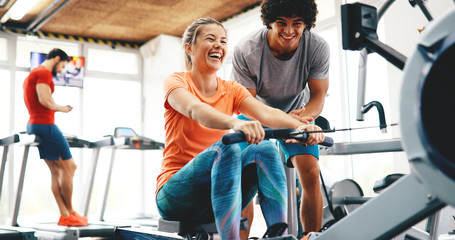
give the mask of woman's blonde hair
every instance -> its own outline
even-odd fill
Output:
[[[183,46],[184,50],[185,50],[185,45],[187,44],[194,45],[198,36],[200,32],[200,27],[205,25],[212,24],[216,24],[220,26],[226,31],[223,25],[218,21],[210,17],[205,17],[207,18],[200,18],[196,20],[191,24],[188,26],[184,33],[182,37]],[[192,66],[191,56],[185,51],[185,62],[185,67],[187,71],[191,70]]]

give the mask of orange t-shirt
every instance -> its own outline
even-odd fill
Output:
[[[229,132],[228,130],[211,129],[206,127],[174,110],[167,101],[170,92],[178,88],[184,88],[200,99],[203,102],[208,104],[221,112],[231,115],[234,113],[238,113],[238,109],[241,103],[246,97],[251,96],[248,90],[236,82],[223,80],[217,77],[218,87],[216,94],[208,98],[203,96],[197,89],[192,81],[190,72],[180,72],[170,75],[164,82],[165,104],[164,102],[165,111],[164,115],[165,121],[165,132],[166,132],[164,156],[161,167],[161,171],[157,178],[157,192],[169,178],[184,166],[198,154],[216,142],[220,140],[223,135]]]

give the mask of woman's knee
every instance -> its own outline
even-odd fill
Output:
[[[274,142],[268,141],[263,141],[256,145],[251,145],[246,149],[243,152],[243,157],[247,157],[252,156],[258,160],[260,160],[264,161],[268,159],[278,162],[281,164],[281,162],[275,160],[280,158],[278,150]]]
[[[276,152],[277,150],[277,148],[274,142],[266,140],[264,140],[257,144],[251,144],[243,151],[246,152]]]
[[[263,141],[259,143],[258,146],[263,152],[266,152],[271,154],[278,155],[278,150],[275,143],[271,141]]]
[[[237,144],[231,144],[225,145],[221,143],[222,152],[221,153],[223,159],[230,159],[228,160],[232,162],[239,161],[240,163],[241,150],[240,146]]]
[[[222,144],[224,151],[232,154],[239,154],[241,151],[241,149],[239,145],[237,144],[227,144],[229,145]]]

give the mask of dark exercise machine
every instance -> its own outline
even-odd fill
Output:
[[[381,55],[393,64],[404,71],[404,78],[401,91],[400,108],[400,122],[403,148],[407,154],[411,168],[411,173],[402,177],[378,195],[365,203],[349,215],[339,221],[322,233],[311,233],[306,237],[311,240],[340,239],[360,240],[369,239],[389,239],[398,235],[447,205],[455,206],[455,154],[452,137],[455,133],[455,101],[453,92],[455,88],[455,69],[452,64],[455,54],[455,9],[450,10],[447,14],[429,24],[423,32],[416,49],[411,57],[407,59],[393,49],[379,42],[375,36],[377,24],[377,13],[374,7],[359,3],[342,5],[343,43],[343,49],[357,50],[365,46]]]
[[[385,123],[384,112],[382,108],[382,104],[377,101],[373,101],[365,105],[366,80],[367,70],[368,54],[373,52],[372,50],[365,46],[359,50],[360,50],[359,64],[358,69],[359,70],[358,77],[357,105],[357,112],[356,117],[357,121],[364,121],[364,114],[366,114],[372,106],[377,107],[380,119],[380,127],[383,132],[386,132]],[[434,20],[430,12],[425,3],[428,0],[409,0],[410,5],[413,7],[418,6],[427,19],[429,21]],[[377,12],[377,21],[379,21],[384,14],[396,0],[384,0],[383,4],[379,8]]]
[[[13,215],[11,221],[11,226],[18,226],[30,228],[36,230],[35,235],[40,239],[52,239],[56,240],[60,239],[71,240],[75,240],[84,237],[97,237],[110,239],[114,239],[115,231],[117,227],[129,227],[126,225],[119,226],[100,223],[92,223],[90,220],[88,226],[72,227],[58,226],[56,222],[42,223],[28,223],[18,224],[18,218],[19,212],[27,162],[29,150],[31,146],[35,146],[39,144],[39,136],[24,134],[20,136],[21,140],[20,142],[25,145],[23,157],[14,206]],[[120,143],[116,142],[114,138],[110,136],[98,141],[93,142],[66,135],[65,137],[67,140],[71,148],[87,148],[92,149],[92,164],[98,162],[99,153],[101,148],[106,147],[113,146]],[[94,180],[94,172],[92,169],[87,185],[89,190],[83,208],[84,215],[87,215],[88,211],[88,204],[90,201],[90,195]]]
[[[0,226],[0,239],[9,240],[32,240],[37,239],[35,236],[35,232],[33,229],[14,227]],[[4,138],[0,139],[0,145],[3,149],[2,159],[0,169],[0,200],[2,191],[4,175],[9,149],[10,146],[20,141],[18,133]]]

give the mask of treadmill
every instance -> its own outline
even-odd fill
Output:
[[[109,164],[109,168],[104,185],[104,194],[103,201],[101,205],[100,210],[97,216],[99,221],[104,221],[104,214],[106,206],[113,167],[115,159],[116,152],[118,149],[141,150],[164,150],[164,143],[156,141],[150,138],[145,137],[138,134],[131,128],[125,127],[115,127],[114,132],[113,138],[117,140],[118,144],[112,147],[111,159]],[[159,217],[148,216],[144,215],[134,219],[128,219],[127,222],[130,222],[136,225],[156,227],[158,222]]]
[[[0,226],[0,239],[4,239],[6,240],[11,239],[15,239],[30,240],[37,239],[35,236],[35,232],[33,229],[14,227]],[[2,159],[0,169],[0,200],[1,198],[2,188],[6,163],[8,155],[10,145],[17,143],[20,141],[18,133],[4,138],[0,139],[0,145],[3,149]]]
[[[32,138],[24,142],[25,148],[21,169],[15,202],[14,213],[11,222],[11,226],[18,226],[31,228],[35,230],[35,235],[41,239],[52,239],[56,240],[60,239],[71,240],[75,240],[84,237],[97,237],[110,239],[114,239],[115,231],[117,227],[129,227],[126,225],[118,226],[114,225],[110,225],[103,223],[90,222],[87,226],[74,227],[58,226],[56,222],[36,223],[27,223],[19,224],[17,220],[19,211],[27,161],[29,147],[39,145],[39,139],[34,139],[35,135],[24,135],[24,137]],[[71,148],[87,148],[92,149],[92,167],[87,184],[90,194],[94,182],[95,172],[93,169],[93,165],[96,166],[101,148],[115,145],[116,142],[112,136],[106,137],[101,140],[93,142],[72,136],[67,135],[65,136]],[[83,209],[84,215],[87,215],[91,195],[87,194],[86,202],[83,203]]]

